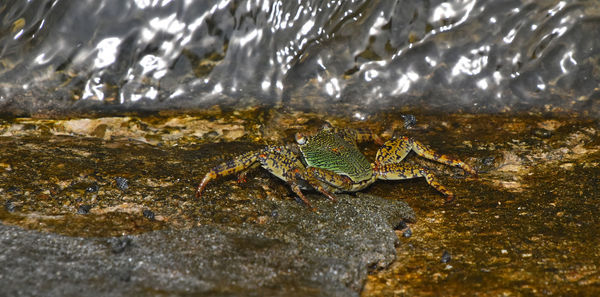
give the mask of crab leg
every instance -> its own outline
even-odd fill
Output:
[[[314,211],[315,209],[301,191],[301,180],[305,179],[305,168],[296,155],[284,147],[269,147],[259,154],[259,161],[262,167],[269,171],[270,173],[287,182],[290,186],[293,192],[309,207]]]
[[[374,182],[377,178],[375,174],[369,179],[363,181],[357,182],[352,181],[349,177],[334,172],[326,169],[313,167],[309,167],[307,170],[308,174],[313,177],[327,190],[334,193],[345,192],[355,192],[363,189]],[[329,197],[329,196],[322,191],[317,189],[322,193]],[[315,184],[312,186],[316,188]],[[331,199],[334,201],[336,199]]]
[[[306,182],[312,186],[315,189],[326,196],[333,201],[337,201],[337,198],[331,192],[331,187],[327,186],[327,184],[321,182],[305,170],[303,169],[297,168],[292,171],[287,173],[286,177],[289,184],[291,188],[306,205],[311,208],[312,212],[316,210],[302,192],[299,181],[301,180]]]
[[[308,177],[308,180],[315,189],[324,194],[328,197],[333,201],[337,201],[337,198],[332,194],[328,192],[333,192],[341,190],[343,191],[347,191],[351,190],[353,185],[352,180],[345,176],[336,173],[330,170],[314,167],[310,167],[306,169]]]
[[[429,148],[423,144],[411,138],[405,137],[390,140],[384,143],[382,147],[378,150],[375,163],[381,165],[398,163],[404,159],[411,150],[422,157],[442,163],[447,165],[461,168],[465,171],[473,175],[477,175],[477,172],[467,164],[462,161],[446,155],[440,154]]]
[[[262,150],[251,152],[241,155],[234,159],[220,164],[216,166],[206,174],[196,191],[196,197],[200,198],[205,187],[210,181],[222,176],[230,175],[241,172],[241,178],[245,178],[245,170],[255,167],[259,165],[267,170],[274,175],[290,184],[292,189],[307,206],[312,207],[309,201],[300,190],[301,180],[305,180],[321,192],[331,198],[333,195],[319,185],[317,180],[306,174],[304,166],[299,160],[295,154],[282,146],[280,147],[268,147]]]
[[[375,173],[378,179],[387,180],[401,180],[422,177],[426,179],[427,183],[438,191],[447,196],[447,201],[452,201],[454,197],[453,193],[440,184],[435,177],[435,176],[425,169],[411,164],[401,163],[395,163],[391,164],[385,164],[374,167]]]
[[[204,177],[198,187],[196,193],[196,198],[201,198],[202,192],[206,186],[210,181],[215,179],[221,176],[225,176],[237,173],[242,171],[250,167],[257,162],[259,156],[262,151],[254,151],[239,156],[232,160],[227,161],[216,166],[211,169]]]
[[[251,152],[241,155],[232,160],[227,161],[216,166],[207,173],[198,187],[196,193],[196,197],[200,198],[203,190],[210,181],[222,176],[227,176],[233,174],[238,173],[250,168],[255,167],[259,164],[277,177],[286,181],[288,180],[286,172],[298,166],[303,166],[294,154],[285,149],[285,147],[268,147],[262,150]],[[245,173],[242,173],[242,179],[245,178]]]

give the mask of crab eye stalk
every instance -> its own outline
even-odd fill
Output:
[[[296,142],[300,145],[304,145],[306,143],[306,139],[304,135],[300,133],[296,133],[295,138]]]

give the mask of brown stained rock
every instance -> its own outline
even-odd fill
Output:
[[[386,259],[373,267],[361,295],[368,296],[423,295],[437,296],[478,295],[482,296],[543,294],[566,295],[595,294],[600,283],[598,245],[598,208],[600,149],[599,125],[597,121],[572,118],[553,118],[529,116],[411,114],[415,119],[409,126],[401,113],[385,113],[359,119],[325,117],[317,114],[254,109],[229,114],[214,113],[141,118],[136,117],[56,120],[17,119],[0,123],[0,206],[0,219],[3,224],[46,232],[88,237],[121,235],[134,236],[122,253],[126,253],[141,242],[152,242],[152,232],[179,238],[181,244],[189,239],[184,230],[209,228],[211,232],[190,235],[227,246],[244,246],[226,238],[240,238],[235,232],[249,231],[256,240],[251,251],[265,252],[260,247],[271,244],[259,236],[267,230],[280,236],[275,246],[281,248],[289,243],[303,242],[308,238],[331,242],[341,238],[319,229],[334,222],[346,230],[363,227],[356,222],[381,211],[362,200],[364,194],[348,196],[337,206],[316,193],[308,196],[319,210],[314,214],[297,202],[286,184],[259,168],[248,174],[248,183],[239,184],[235,176],[214,181],[207,188],[203,200],[195,200],[193,193],[199,181],[209,168],[236,155],[271,144],[291,143],[296,131],[316,131],[326,120],[336,126],[367,127],[387,138],[403,135],[415,138],[437,150],[463,159],[480,171],[477,179],[457,170],[409,156],[407,161],[430,167],[444,185],[457,194],[454,202],[445,205],[442,197],[422,180],[377,182],[363,192],[393,201],[406,201],[416,210],[418,221],[410,225],[411,236],[394,235],[397,258],[387,269],[394,251],[369,257],[373,259]],[[329,270],[303,259],[302,266],[320,267],[318,280],[329,277],[339,283],[341,279],[352,284],[349,292],[359,292],[365,274],[350,276],[361,265]],[[353,255],[367,255],[375,247],[361,234],[352,236],[353,244],[359,244]],[[371,160],[377,148],[373,143],[360,146]],[[119,176],[129,181],[127,190],[120,190],[114,181]],[[259,267],[263,280],[269,280],[270,264]],[[126,269],[119,274],[125,279],[137,279]],[[440,263],[445,250],[452,257],[450,262]],[[151,251],[166,257],[162,245]],[[191,281],[186,285],[209,290],[209,285],[204,287]],[[197,252],[217,252],[219,246],[215,246]],[[299,251],[292,248],[290,258],[297,259]],[[373,197],[381,210],[386,202]],[[100,246],[93,244],[89,248],[102,254]],[[78,213],[82,206],[90,207],[86,214]],[[336,216],[341,207],[347,209],[343,216]],[[225,256],[235,258],[241,255],[231,252]],[[15,228],[4,234],[16,234]],[[197,257],[196,265],[205,265]],[[242,268],[231,263],[232,270]],[[338,251],[328,244],[331,253]],[[148,219],[149,210],[155,219]],[[332,276],[343,272],[342,278]]]

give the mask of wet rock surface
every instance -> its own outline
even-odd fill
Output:
[[[496,295],[594,295],[599,292],[598,214],[600,147],[598,120],[535,116],[449,115],[409,113],[387,113],[360,120],[272,110],[254,109],[230,114],[213,111],[198,115],[55,120],[13,119],[0,122],[0,263],[0,285],[13,295],[99,295],[301,296]],[[449,204],[421,179],[405,181],[379,181],[361,193],[342,195],[336,204],[321,195],[306,193],[318,212],[312,212],[299,202],[287,185],[260,168],[249,172],[246,183],[238,183],[235,176],[210,182],[201,201],[194,198],[195,187],[209,168],[238,154],[263,147],[293,142],[294,132],[317,130],[326,120],[339,127],[368,127],[386,139],[402,135],[412,136],[440,152],[459,157],[476,168],[480,175],[476,179],[457,169],[408,156],[407,161],[432,169],[442,184],[455,193],[456,199]],[[368,143],[360,147],[371,160],[378,146]],[[417,219],[404,202],[414,208]]]
[[[258,147],[250,142],[188,143],[183,140],[169,147],[164,143],[173,140],[173,133],[166,133],[148,143],[123,137],[106,138],[74,133],[70,137],[62,130],[65,122],[28,120],[29,132],[18,126],[23,123],[6,123],[4,133],[16,133],[8,137],[1,137],[2,157],[0,227],[0,286],[9,296],[161,296],[165,295],[236,296],[358,296],[369,270],[387,267],[395,258],[396,246],[400,244],[393,228],[416,220],[414,213],[404,202],[385,199],[368,194],[340,195],[337,204],[320,195],[307,193],[317,210],[313,212],[297,201],[287,185],[259,170],[250,172],[247,184],[238,184],[234,178],[211,183],[203,200],[195,199],[194,192],[201,175],[223,158]],[[108,120],[100,119],[88,127],[91,134],[98,132],[95,124],[104,125]],[[117,127],[105,126],[104,131],[116,131]],[[129,135],[132,130],[122,129],[120,135]],[[215,132],[215,137],[231,134]],[[124,118],[116,123],[131,123]]]
[[[459,184],[460,196],[452,206],[442,207],[432,201],[408,194],[405,200],[414,208],[419,220],[411,225],[412,237],[402,239],[403,247],[398,250],[398,260],[385,270],[370,275],[361,296],[597,296],[600,292],[600,255],[597,247],[600,241],[596,234],[600,227],[598,203],[600,195],[600,151],[599,122],[592,120],[569,118],[475,116],[474,118],[451,121],[465,133],[462,143],[470,146],[480,178]],[[372,188],[371,193],[381,195],[389,192],[392,185],[384,184]]]

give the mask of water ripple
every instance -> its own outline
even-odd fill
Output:
[[[122,106],[147,109],[203,107],[219,103],[255,104],[257,100],[266,104],[283,104],[304,109],[320,110],[324,106],[337,103],[352,104],[349,114],[361,114],[392,107],[415,106],[440,110],[500,111],[533,109],[600,112],[598,100],[600,38],[599,11],[594,1],[538,1],[534,2],[477,0],[427,1],[284,1],[280,0],[246,1],[141,0],[109,2],[105,0],[38,0],[0,5],[0,97],[5,110],[31,111],[40,99],[48,106],[67,111],[87,102],[96,102],[106,108]]]

